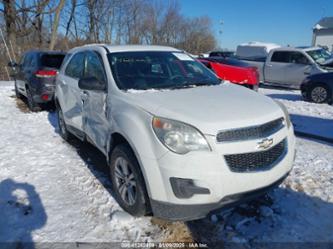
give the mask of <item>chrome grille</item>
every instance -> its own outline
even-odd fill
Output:
[[[267,137],[278,131],[284,127],[284,121],[283,117],[278,119],[274,120],[264,124],[257,126],[242,128],[230,130],[222,131],[217,134],[217,142],[224,142],[239,141],[244,140],[257,139]]]
[[[286,152],[287,142],[285,138],[284,140],[274,146],[270,149],[264,151],[248,153],[240,154],[225,155],[225,159],[231,171],[236,172],[247,172],[261,170],[269,169],[281,160],[284,156]]]

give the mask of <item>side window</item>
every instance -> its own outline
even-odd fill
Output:
[[[291,55],[291,61],[292,63],[301,64],[309,64],[309,60],[306,57],[306,56],[299,52],[293,52]]]
[[[102,60],[96,52],[87,52],[86,55],[86,62],[85,77],[93,77],[99,80],[100,82],[105,83],[106,83],[106,78],[103,64]]]
[[[32,59],[32,55],[30,54],[26,54],[28,55],[25,55],[23,63],[23,67],[30,67],[30,66]]]
[[[85,57],[83,52],[78,52],[80,53],[75,54],[70,61],[67,66],[65,70],[65,75],[66,75],[72,78],[78,79],[82,78],[84,70],[84,61]]]
[[[62,65],[65,65],[71,56],[73,54],[68,54],[70,53],[66,54],[66,55],[62,63]]]
[[[291,54],[290,52],[282,51],[276,51],[278,52],[274,52],[271,59],[271,62],[286,63],[290,63],[290,54]]]
[[[35,54],[31,54],[30,68],[31,67],[36,67],[37,65],[37,60],[36,62],[37,56]]]

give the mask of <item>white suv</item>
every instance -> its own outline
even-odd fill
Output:
[[[115,197],[122,208],[131,214],[137,216],[152,213],[156,216],[174,220],[190,220],[204,217],[211,211],[218,208],[230,206],[258,195],[279,184],[291,170],[295,154],[295,137],[288,113],[283,106],[269,98],[242,87],[222,82],[206,67],[182,51],[170,47],[152,46],[111,46],[98,44],[83,46],[70,50],[58,75],[55,97],[59,120],[60,134],[66,140],[72,135],[92,143],[106,155],[110,169],[110,176]]]

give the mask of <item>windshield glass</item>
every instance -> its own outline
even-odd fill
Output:
[[[111,67],[112,73],[118,87],[123,90],[134,89],[138,90],[155,89],[171,89],[192,87],[206,85],[215,85],[220,84],[220,80],[209,70],[203,65],[184,53],[178,52],[152,52],[126,52],[112,53],[108,55],[109,62]]]
[[[332,54],[331,54],[327,51],[323,49],[319,49],[315,50],[311,50],[306,52],[314,61],[320,64],[322,64],[326,61],[332,58]]]

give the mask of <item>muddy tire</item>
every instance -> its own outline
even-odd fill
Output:
[[[59,133],[62,138],[66,141],[68,141],[72,139],[73,137],[73,135],[68,131],[67,126],[64,119],[63,113],[60,107],[58,106],[56,106],[57,117],[58,121]]]
[[[127,212],[132,215],[137,217],[147,215],[150,211],[149,198],[147,194],[145,183],[144,179],[141,172],[140,167],[134,154],[129,145],[125,144],[120,144],[115,147],[112,152],[110,161],[109,165],[110,169],[110,177],[112,182],[112,186],[115,198],[120,206]]]
[[[37,112],[41,111],[41,107],[34,101],[32,94],[29,88],[26,88],[27,97],[27,101],[28,107],[32,112]]]
[[[22,96],[19,92],[17,87],[16,80],[14,83],[15,95],[17,99],[21,99],[22,97]]]

